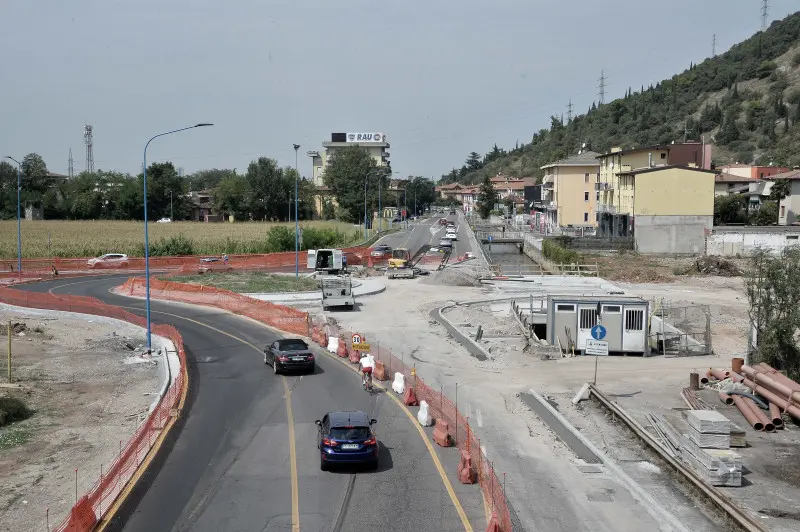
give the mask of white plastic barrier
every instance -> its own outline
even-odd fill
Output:
[[[338,350],[339,338],[330,336],[328,340],[327,350],[330,352],[335,354]]]
[[[392,385],[392,389],[398,394],[402,395],[405,391],[404,378],[404,374],[397,372],[393,381]]]
[[[420,401],[420,406],[417,417],[419,422],[422,426],[431,426],[433,423],[432,418],[429,412],[428,402],[424,401]]]

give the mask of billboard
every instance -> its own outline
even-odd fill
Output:
[[[386,135],[376,132],[368,133],[364,133],[348,132],[346,135],[346,142],[386,142]]]

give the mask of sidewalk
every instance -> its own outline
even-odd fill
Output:
[[[277,302],[318,301],[322,299],[321,289],[316,291],[289,293],[249,293],[243,294],[252,298],[264,301]],[[361,280],[354,280],[352,293],[356,297],[360,297],[377,294],[386,290],[386,286],[381,280],[371,279],[365,279]]]

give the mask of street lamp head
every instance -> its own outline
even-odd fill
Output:
[[[209,123],[199,123],[192,127],[207,127],[212,126],[215,124]]]
[[[295,151],[300,150],[298,149],[302,146],[299,144],[293,144],[293,147]]]

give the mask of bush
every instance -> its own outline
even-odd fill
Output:
[[[576,251],[567,249],[561,246],[554,239],[545,239],[542,243],[542,253],[545,258],[554,263],[559,264],[580,264],[580,255]]]
[[[163,238],[150,244],[150,256],[170,256],[195,255],[195,248],[193,240],[180,233],[179,235]]]
[[[302,245],[303,249],[321,249],[342,247],[348,240],[345,234],[335,229],[311,228],[303,228],[303,232]]]
[[[18,399],[9,397],[0,397],[0,427],[4,426],[13,422],[20,421],[28,418],[33,415],[34,412],[25,405],[25,403]]]
[[[291,251],[294,250],[295,240],[295,232],[284,226],[277,226],[270,229],[267,233],[266,248],[265,252],[270,253]]]

